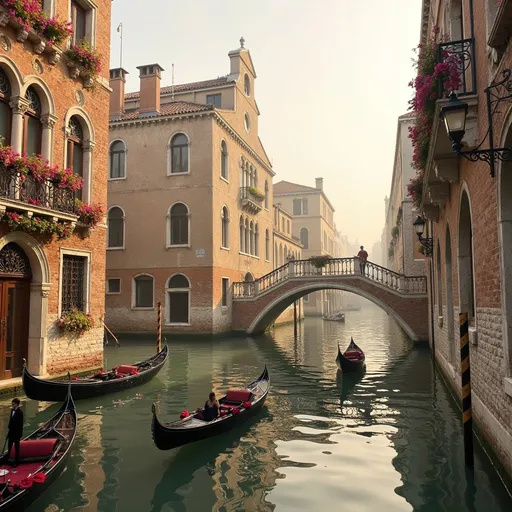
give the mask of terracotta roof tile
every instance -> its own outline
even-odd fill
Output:
[[[233,80],[228,80],[228,76],[219,77],[219,78],[202,81],[183,84],[175,85],[174,88],[174,92],[178,93],[202,89],[217,87],[231,83],[236,82]],[[139,99],[140,94],[140,90],[135,92],[125,94],[125,100]],[[172,93],[172,86],[161,87],[160,92],[161,96]]]
[[[214,105],[209,105],[199,104],[188,102],[179,101],[161,105],[161,112],[152,116],[141,116],[138,110],[127,112],[119,118],[111,119],[111,122],[133,120],[154,117],[158,117],[174,115],[187,114],[214,110]]]

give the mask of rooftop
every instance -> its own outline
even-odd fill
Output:
[[[273,190],[274,194],[280,194],[306,192],[321,192],[321,190],[314,187],[310,187],[286,181],[283,180],[273,185]]]
[[[125,121],[149,118],[152,117],[159,117],[177,115],[189,114],[198,112],[213,111],[215,106],[211,105],[199,104],[190,102],[178,101],[161,105],[161,109],[159,113],[151,114],[149,115],[145,114],[141,116],[138,109],[128,110],[121,116],[110,120],[110,122]]]
[[[228,76],[224,76],[213,79],[176,85],[174,87],[174,92],[179,93],[197,90],[220,87],[235,82],[234,80],[228,80]],[[140,91],[125,94],[125,100],[134,100],[140,98]],[[173,91],[173,86],[165,86],[160,89],[160,95],[170,95]]]

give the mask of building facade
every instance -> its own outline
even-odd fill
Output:
[[[431,337],[437,360],[449,382],[460,394],[459,313],[468,313],[469,327],[473,422],[512,476],[512,282],[511,278],[512,258],[512,180],[511,163],[496,162],[494,177],[489,163],[484,161],[471,162],[465,158],[458,158],[439,115],[449,92],[454,89],[468,107],[464,139],[464,150],[489,148],[488,130],[489,126],[485,88],[506,78],[512,65],[512,52],[509,43],[511,3],[480,0],[470,2],[439,0],[423,0],[421,39],[423,45],[438,45],[441,60],[457,53],[456,63],[463,59],[453,82],[440,84],[445,93],[437,99],[434,117],[427,117],[431,134],[428,155],[416,179],[414,197],[428,222],[424,235],[433,237],[434,280],[430,295],[430,303],[434,327]],[[512,147],[512,111],[510,102],[504,102],[492,117],[495,148]],[[498,87],[493,90],[499,96],[507,93]],[[448,68],[454,61],[447,60]]]
[[[303,247],[302,252],[303,260],[316,255],[328,255],[332,257],[338,257],[335,253],[337,236],[334,220],[334,209],[323,189],[323,178],[316,178],[315,188],[285,181],[280,181],[274,185],[274,200],[283,209],[292,214],[291,232],[292,236],[298,239]],[[314,316],[321,316],[335,311],[335,298],[341,293],[333,290],[325,290],[304,296],[304,314]]]
[[[4,7],[0,7],[0,134],[2,145],[0,151],[0,357],[0,380],[21,376],[23,358],[27,358],[29,370],[38,375],[53,375],[103,366],[103,330],[105,291],[105,227],[101,212],[106,210],[107,197],[108,107],[110,91],[107,78],[95,64],[94,71],[87,72],[78,64],[74,46],[87,42],[89,56],[106,67],[109,61],[111,0],[72,1],[45,0],[40,11],[30,15],[22,9],[16,21]],[[52,36],[31,21],[37,13],[37,18],[70,20],[72,29],[68,31],[63,22],[56,22],[60,34]],[[81,332],[71,330],[70,315],[87,323]],[[74,15],[79,7],[81,16]]]
[[[425,270],[422,248],[418,241],[413,225],[417,212],[411,199],[408,195],[407,187],[410,181],[414,177],[416,172],[412,167],[413,151],[412,143],[409,137],[409,130],[414,124],[414,114],[409,113],[398,117],[394,163],[390,194],[386,204],[386,212],[384,234],[387,254],[384,266],[396,272],[410,276],[424,274]]]
[[[157,303],[162,303],[164,332],[207,333],[229,331],[231,326],[231,286],[233,282],[250,281],[272,271],[273,215],[272,167],[258,136],[259,111],[255,98],[256,72],[249,52],[241,39],[241,47],[229,53],[230,71],[228,75],[215,79],[169,87],[160,87],[162,67],[157,64],[140,66],[140,92],[124,94],[126,70],[113,68],[110,73],[112,90],[110,118],[108,243],[107,252],[107,324],[118,331],[141,332],[155,331]]]

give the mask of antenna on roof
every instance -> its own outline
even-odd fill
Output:
[[[172,65],[172,78],[171,97],[171,101],[174,102],[175,100],[175,86],[174,67],[174,62]]]

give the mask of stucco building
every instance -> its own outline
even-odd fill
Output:
[[[424,235],[433,237],[434,286],[430,294],[431,309],[435,318],[431,341],[435,346],[436,359],[451,385],[460,392],[459,313],[468,313],[470,321],[469,326],[473,420],[480,433],[490,444],[507,470],[512,476],[512,250],[512,167],[510,163],[496,162],[494,177],[490,172],[490,163],[483,161],[472,162],[455,154],[440,115],[440,110],[448,101],[446,94],[437,100],[434,116],[431,120],[431,139],[423,171],[418,176],[417,198],[422,213],[429,222]],[[512,67],[512,53],[509,43],[512,3],[480,0],[468,3],[460,0],[423,0],[420,43],[438,44],[440,59],[455,53],[463,60],[456,93],[468,106],[463,149],[469,151],[478,146],[482,149],[489,149],[488,118],[485,88],[504,79],[502,72]],[[495,148],[512,147],[512,105],[509,101],[501,104],[492,118]],[[508,93],[497,87],[494,92],[498,97]]]
[[[105,227],[100,210],[106,211],[107,195],[108,113],[109,96],[108,75],[96,69],[97,73],[87,73],[66,49],[84,39],[94,50],[90,55],[107,67],[109,61],[111,0],[88,0],[72,1],[44,0],[39,16],[71,21],[72,35],[68,34],[60,23],[61,33],[51,45],[46,32],[27,21],[27,27],[22,27],[0,6],[0,135],[3,143],[0,167],[0,380],[21,376],[22,358],[27,358],[29,370],[40,375],[95,368],[103,364],[103,329],[105,290]],[[95,325],[84,334],[64,332],[57,324],[58,318],[66,317],[74,308],[83,319],[89,313]],[[100,223],[93,229],[78,225],[78,221],[88,222],[75,202],[76,198],[94,205]],[[27,157],[12,157],[11,150]]]
[[[272,270],[273,216],[272,167],[258,135],[259,110],[256,101],[256,70],[242,38],[240,48],[229,53],[230,74],[214,79],[168,87],[160,86],[163,69],[159,64],[139,65],[140,91],[124,94],[126,69],[110,70],[110,84],[113,90],[110,108],[109,197],[107,261],[107,324],[119,332],[155,331],[157,302],[161,302],[164,309],[163,331],[188,333],[229,331],[231,326],[231,286],[233,282],[256,279]]]
[[[337,233],[334,222],[334,209],[323,189],[323,178],[316,178],[315,187],[311,187],[285,181],[274,184],[274,202],[292,214],[292,235],[298,239],[302,245],[302,258],[306,259],[316,255],[328,255],[335,258],[336,240]],[[325,290],[310,294],[303,299],[305,314],[319,316],[334,312],[336,294],[340,293],[333,290]]]
[[[408,113],[398,118],[394,161],[390,193],[386,203],[386,212],[384,232],[386,253],[386,258],[384,266],[396,272],[410,276],[417,275],[425,275],[424,255],[419,251],[423,248],[418,241],[413,225],[417,212],[413,205],[412,199],[408,195],[407,186],[416,173],[412,166],[413,152],[412,142],[409,137],[409,129],[414,123],[414,114]]]

